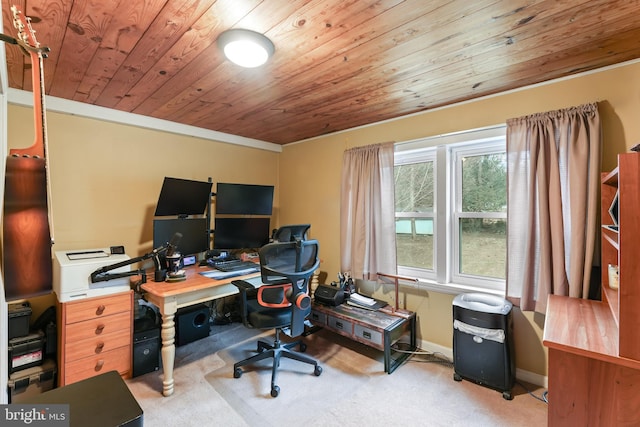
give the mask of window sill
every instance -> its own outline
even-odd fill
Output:
[[[477,292],[495,295],[505,298],[505,290],[496,290],[470,285],[464,285],[452,283],[447,283],[445,284],[426,279],[418,278],[416,284],[412,285],[424,289],[445,294],[457,295],[463,293]]]

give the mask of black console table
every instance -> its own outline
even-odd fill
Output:
[[[414,312],[394,313],[390,310],[373,311],[356,307],[346,304],[335,306],[330,306],[314,303],[309,317],[314,326],[325,328],[356,341],[384,352],[384,371],[390,374],[407,359],[416,348],[416,317]],[[411,349],[401,352],[397,352],[392,349],[392,345],[408,333]]]

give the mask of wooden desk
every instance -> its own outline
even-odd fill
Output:
[[[640,405],[640,361],[618,356],[618,331],[609,306],[604,302],[551,295],[548,300],[544,331],[543,344],[549,348],[548,387],[549,391],[548,422],[549,427],[572,425],[612,426],[625,425],[640,425],[640,414],[637,409]]]
[[[162,316],[161,338],[162,342],[161,355],[164,375],[163,384],[163,396],[171,396],[174,391],[174,382],[173,375],[175,356],[175,326],[174,319],[176,311],[180,308],[228,296],[238,294],[238,289],[230,283],[234,280],[246,279],[260,276],[259,272],[246,275],[217,280],[211,279],[198,273],[211,270],[207,267],[194,266],[185,268],[186,280],[179,282],[154,282],[153,279],[140,287],[146,292],[145,298],[150,302],[158,307]]]

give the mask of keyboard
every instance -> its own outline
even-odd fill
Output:
[[[252,261],[243,261],[238,259],[226,260],[218,260],[209,259],[207,262],[209,266],[223,272],[233,272],[238,271],[251,270],[255,272],[260,270],[260,266]]]

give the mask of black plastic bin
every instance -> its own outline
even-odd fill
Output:
[[[504,399],[512,400],[511,390],[515,382],[515,364],[513,346],[513,335],[512,304],[503,298],[493,295],[478,293],[459,294],[453,301],[453,328],[454,380],[459,381],[465,379],[502,392]]]

